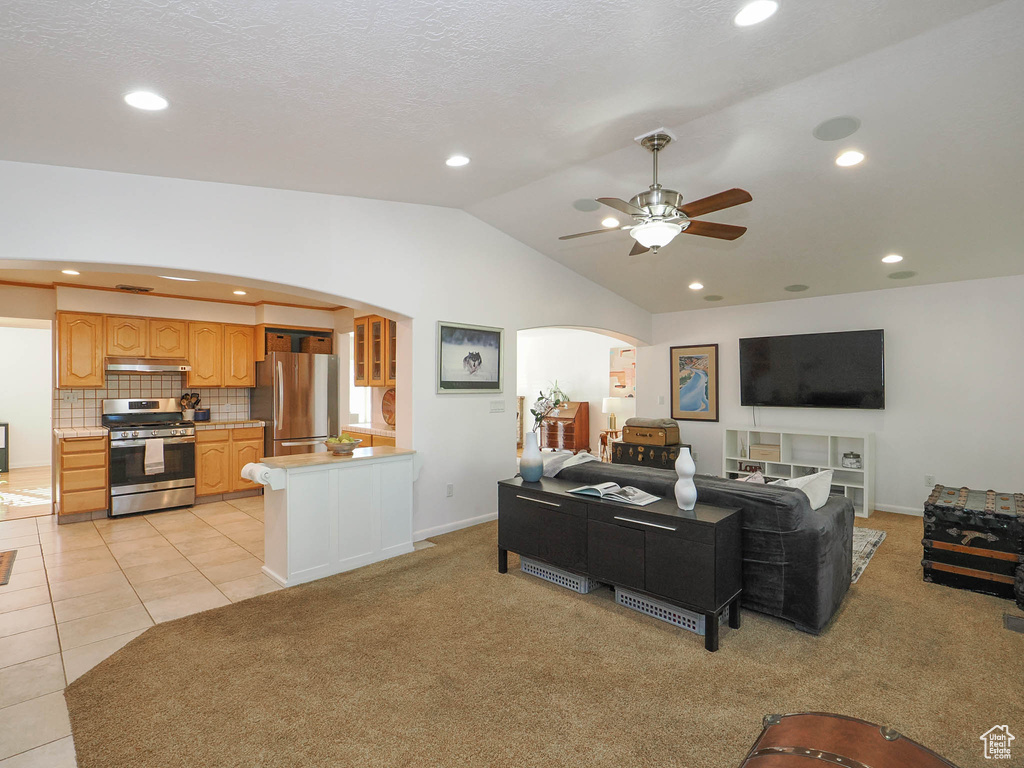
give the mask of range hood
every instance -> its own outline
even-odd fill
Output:
[[[147,358],[107,357],[105,361],[105,371],[120,373],[124,372],[139,373],[177,373],[190,371],[191,367],[187,359],[177,358]]]

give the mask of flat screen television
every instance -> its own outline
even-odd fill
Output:
[[[741,405],[752,406],[884,409],[884,347],[882,329],[739,339]]]

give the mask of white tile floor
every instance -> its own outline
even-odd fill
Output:
[[[0,551],[18,549],[10,583],[0,587],[0,768],[73,768],[76,764],[67,710],[62,692],[65,686],[153,625],[281,588],[261,572],[263,553],[263,497],[251,497],[187,509],[114,520],[108,519],[58,526],[52,516],[0,521]]]

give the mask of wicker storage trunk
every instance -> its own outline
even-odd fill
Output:
[[[936,485],[924,506],[923,570],[926,581],[1011,599],[1015,598],[1015,580],[1024,580],[1024,494],[954,488]]]

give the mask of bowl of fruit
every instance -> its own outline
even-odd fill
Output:
[[[337,437],[328,438],[325,442],[326,446],[334,455],[350,455],[359,446],[362,441],[361,439],[356,439],[344,433]]]

